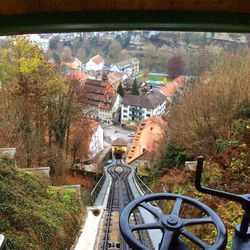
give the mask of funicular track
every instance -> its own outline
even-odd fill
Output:
[[[131,169],[125,165],[123,163],[121,160],[116,160],[115,164],[111,166],[107,169],[108,174],[110,174],[112,178],[112,182],[107,205],[107,213],[105,223],[103,229],[104,234],[102,243],[100,248],[104,250],[115,249],[119,249],[126,250],[130,249],[122,238],[119,233],[119,228],[117,228],[119,216],[125,206],[134,198],[128,181],[128,176],[131,172]],[[140,233],[138,236],[143,243],[145,240],[145,235]],[[118,240],[116,239],[114,242],[114,226],[116,231],[115,233],[119,235]],[[134,218],[136,224],[139,219],[139,215],[135,215]]]

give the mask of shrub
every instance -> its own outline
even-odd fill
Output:
[[[10,162],[1,157],[0,164],[0,226],[0,232],[4,234],[11,244],[13,249],[50,249],[52,250],[67,249],[72,245],[75,239],[75,232],[79,227],[82,216],[81,205],[76,193],[74,190],[67,190],[51,187],[47,187],[39,178],[25,172],[9,164]]]
[[[171,169],[171,168],[183,166],[187,158],[187,157],[185,154],[185,149],[181,147],[179,147],[174,144],[168,144],[163,156],[164,157],[163,159],[164,167]]]

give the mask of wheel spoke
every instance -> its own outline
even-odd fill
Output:
[[[163,228],[161,223],[159,222],[152,222],[154,223],[138,224],[130,225],[132,231],[144,230],[155,229],[161,229]]]
[[[189,231],[185,228],[185,229],[181,231],[181,235],[182,235],[197,245],[202,248],[205,249],[209,247],[210,246],[196,236]]]
[[[181,198],[177,198],[173,208],[171,212],[171,214],[177,215],[178,216],[180,212],[180,210],[183,200]]]
[[[174,237],[174,233],[175,233],[174,231],[170,231],[166,230],[164,233],[161,241],[159,250],[167,250],[169,249]]]
[[[208,218],[196,218],[186,219],[182,219],[183,223],[184,226],[188,226],[198,224],[206,224],[210,223],[214,224],[214,223],[211,217],[206,217]]]
[[[143,208],[152,214],[159,219],[162,217],[162,213],[152,206],[145,202],[141,203],[140,202],[139,206],[143,207]]]

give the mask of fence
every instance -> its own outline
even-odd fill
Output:
[[[93,205],[102,187],[104,182],[105,182],[106,176],[104,173],[94,188],[91,193],[91,204]]]

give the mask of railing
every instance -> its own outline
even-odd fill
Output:
[[[135,171],[134,175],[138,185],[139,185],[144,194],[151,194],[153,193],[149,188],[141,179],[137,174]]]
[[[104,172],[102,176],[96,185],[95,186],[91,193],[91,204],[93,205],[102,187],[104,182],[105,182],[106,176]]]
[[[9,248],[8,249],[6,238],[2,235],[0,233],[0,250],[8,250]]]

